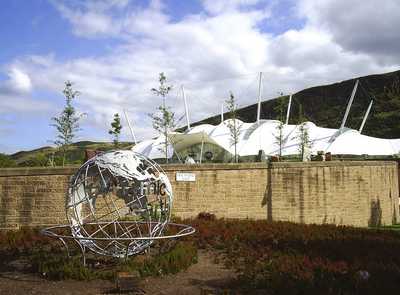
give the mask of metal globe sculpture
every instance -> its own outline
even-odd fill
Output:
[[[67,246],[65,239],[73,239],[78,243],[84,256],[86,248],[97,254],[115,257],[128,257],[142,252],[158,239],[175,238],[193,233],[195,229],[185,225],[170,223],[171,211],[173,200],[172,186],[166,174],[158,164],[138,153],[127,150],[118,150],[97,155],[82,165],[71,179],[66,200],[66,213],[69,225],[54,226],[43,230],[44,234],[58,238]],[[175,230],[174,234],[167,235],[163,234],[167,227]],[[60,233],[60,229],[70,228],[70,235]]]

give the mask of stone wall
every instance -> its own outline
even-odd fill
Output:
[[[164,166],[174,188],[174,200],[173,215],[181,217],[194,217],[200,212],[215,213],[218,217],[235,218],[247,218],[289,221],[311,223],[333,223],[347,225],[364,226],[380,224],[391,224],[399,220],[398,204],[399,190],[398,166],[396,162],[369,161],[367,162],[322,162],[300,163],[274,163],[268,167],[261,163],[232,164],[170,165]],[[17,228],[21,226],[30,226],[65,223],[65,197],[69,177],[76,171],[77,167],[70,168],[13,168],[0,170],[0,228]],[[195,175],[195,182],[176,181],[176,173],[189,172]]]
[[[268,168],[266,164],[256,163],[247,163],[245,164],[214,164],[192,165],[188,166],[180,165],[168,165],[163,167],[167,173],[174,189],[174,203],[173,214],[182,217],[195,217],[201,212],[207,212],[215,214],[219,217],[234,218],[241,218],[266,219],[266,208],[263,204],[264,196],[267,188],[268,174]],[[195,174],[196,181],[192,182],[176,182],[176,173],[187,171]]]
[[[17,228],[20,226],[35,226],[47,224],[58,224],[66,222],[65,213],[65,197],[68,185],[69,178],[76,170],[76,168],[28,168],[24,169],[14,168],[0,169],[0,228]]]
[[[399,189],[398,168],[396,162],[381,162],[370,161],[366,162],[322,162],[300,163],[280,163],[272,166],[270,171],[271,185],[270,196],[268,196],[267,217],[272,220],[284,220],[307,223],[330,223],[360,226],[371,226],[395,223],[399,221]]]

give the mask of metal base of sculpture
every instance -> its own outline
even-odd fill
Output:
[[[74,241],[79,246],[82,256],[83,264],[86,265],[86,253],[95,243],[99,246],[104,245],[101,249],[108,249],[108,256],[123,258],[128,258],[129,255],[139,254],[149,248],[150,245],[159,240],[172,239],[170,240],[176,239],[193,234],[196,230],[192,227],[187,225],[174,223],[168,223],[166,226],[166,230],[171,232],[168,234],[156,237],[148,237],[144,236],[140,237],[120,237],[116,238],[102,237],[104,238],[96,237],[77,237],[72,234],[67,233],[72,231],[70,225],[59,225],[45,228],[40,232],[44,235],[60,240],[67,252],[67,256],[70,257],[70,252],[67,241]],[[87,226],[109,226],[116,227],[116,224],[96,223],[88,223]],[[122,225],[128,229],[131,228],[136,227],[136,223],[128,222],[122,222]],[[139,241],[144,245],[148,245],[145,247],[137,248]],[[136,248],[136,251],[132,251],[132,248]],[[105,255],[102,253],[98,253],[96,254]],[[156,223],[153,224],[155,227]]]

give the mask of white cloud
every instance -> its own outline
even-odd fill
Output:
[[[400,27],[400,1],[396,0],[386,0],[382,1],[374,0],[326,0],[322,1],[308,0],[302,0],[299,6],[301,15],[307,18],[310,26],[321,28],[332,35],[333,40],[345,49],[350,51],[370,54],[379,58],[382,63],[389,63],[398,62],[400,47],[398,28]]]
[[[395,70],[397,66],[383,66],[373,57],[367,54],[360,52],[357,53],[346,50],[334,41],[330,35],[318,29],[310,27],[307,27],[299,31],[291,30],[286,32],[274,39],[269,48],[269,52],[274,65],[278,68],[285,67],[292,70],[293,74],[301,76],[303,81],[301,87],[310,86],[314,84],[333,82],[357,76],[370,74],[385,71]]]
[[[332,21],[322,22],[327,16],[319,10],[332,8],[320,3],[335,5],[330,1],[314,1],[304,0],[299,3],[299,14],[306,18],[305,27],[298,29],[292,29],[277,35],[264,33],[260,27],[273,20],[266,5],[259,1],[221,1],[216,0],[202,2],[206,10],[175,21],[163,12],[163,2],[153,1],[147,8],[129,7],[126,1],[110,3],[98,2],[77,7],[57,6],[63,16],[69,20],[78,35],[92,38],[113,35],[121,38],[120,43],[111,52],[100,57],[77,58],[60,62],[55,55],[20,58],[13,65],[29,77],[36,88],[61,93],[65,79],[73,81],[82,94],[76,101],[79,108],[89,114],[85,124],[99,130],[107,128],[114,112],[122,113],[122,108],[128,109],[139,139],[149,137],[153,132],[147,114],[153,112],[161,101],[150,94],[150,88],[157,86],[157,74],[163,71],[175,86],[168,100],[179,116],[184,113],[179,88],[181,84],[185,85],[193,121],[219,112],[220,107],[230,90],[234,92],[242,106],[256,102],[257,76],[258,71],[264,71],[264,98],[271,98],[281,91],[289,93],[322,83],[329,83],[357,76],[393,70],[400,64],[400,54],[393,52],[390,62],[383,63],[371,50],[356,50],[353,44],[344,38],[344,27]],[[364,23],[361,19],[370,18],[354,0],[352,8],[346,6],[346,13],[352,9],[359,19],[355,24]],[[115,14],[116,9],[124,12]],[[223,79],[236,76],[236,79]]]
[[[55,2],[58,9],[61,13],[63,17],[70,21],[74,28],[74,32],[79,36],[92,36],[108,34],[110,35],[114,34],[119,33],[119,25],[117,25],[113,22],[112,18],[108,16],[102,12],[91,11],[87,12],[79,10],[74,10],[64,5],[60,2]]]
[[[102,129],[104,125],[104,118],[109,118],[123,107],[131,110],[131,114],[136,114],[132,120],[146,127],[141,136],[148,135],[151,123],[146,114],[153,112],[159,102],[151,96],[149,89],[156,86],[158,73],[164,71],[176,86],[171,95],[170,102],[175,105],[178,113],[183,114],[181,98],[176,99],[180,84],[186,84],[188,97],[192,104],[192,114],[195,119],[199,119],[209,114],[218,112],[220,106],[230,89],[240,93],[241,87],[249,84],[249,79],[238,79],[235,85],[218,84],[206,82],[215,79],[258,72],[265,61],[265,52],[269,37],[254,29],[262,14],[255,12],[241,13],[232,13],[213,17],[197,16],[178,23],[166,23],[167,16],[158,18],[158,22],[163,22],[164,26],[159,26],[148,17],[134,17],[135,27],[139,29],[140,36],[132,36],[121,46],[117,48],[109,55],[98,58],[83,58],[61,63],[56,61],[53,57],[41,57],[35,56],[17,61],[17,65],[33,75],[34,82],[38,87],[60,92],[64,81],[68,79],[75,82],[82,95],[76,102],[90,114],[88,121]],[[157,14],[151,7],[143,11],[144,16],[150,13]],[[215,97],[219,98],[216,105]],[[256,80],[253,74],[252,80]]]
[[[229,12],[237,10],[241,8],[248,7],[250,7],[258,3],[264,1],[258,0],[203,0],[202,2],[205,9],[210,13],[215,14],[219,14],[225,12]]]
[[[25,97],[13,95],[4,95],[0,94],[0,114],[5,114],[16,113],[20,114],[27,113],[31,114],[36,113],[36,115],[43,114],[43,111],[50,111],[50,104],[46,102],[42,101],[35,100],[30,97]]]
[[[27,92],[31,91],[32,87],[32,85],[30,77],[25,73],[16,68],[12,68],[10,72],[10,80],[12,84],[13,88],[19,92],[27,93]]]
[[[12,67],[7,70],[7,73],[8,79],[2,82],[0,80],[0,94],[4,93],[13,94],[21,94],[30,92],[32,89],[32,84],[29,75],[20,69],[15,67]]]
[[[113,12],[120,12],[124,10],[128,4],[130,0],[108,0],[86,1],[73,2],[73,5],[67,5],[65,2],[53,0],[52,3],[64,18],[71,22],[73,26],[74,32],[76,35],[90,37],[101,36],[116,35],[120,33],[123,25],[123,19],[113,17]]]
[[[10,66],[6,71],[8,77],[5,81],[0,81],[0,114],[21,113],[40,112],[49,108],[49,104],[45,102],[36,100],[31,98],[31,92],[33,88],[31,79],[27,72],[24,71],[20,68],[14,66]]]
[[[129,0],[117,0],[115,1],[83,1],[73,6],[69,6],[59,1],[53,1],[53,5],[57,8],[61,15],[71,23],[73,28],[73,32],[78,36],[87,37],[106,37],[110,36],[127,39],[127,35],[132,35],[148,33],[158,26],[168,21],[168,16],[161,13],[163,6],[161,2],[157,0],[152,0],[148,6],[144,8],[135,7],[128,9]]]
[[[7,76],[6,80],[0,81],[0,115],[15,114],[13,115],[30,114],[39,114],[50,109],[50,105],[48,102],[38,99],[32,97],[33,86],[32,81],[28,72],[23,70],[22,68],[15,65],[9,65],[5,70]]]

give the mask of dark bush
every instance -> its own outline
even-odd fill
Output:
[[[210,213],[206,212],[201,212],[199,213],[197,218],[201,220],[205,220],[210,221],[217,219],[216,218],[215,214]]]

